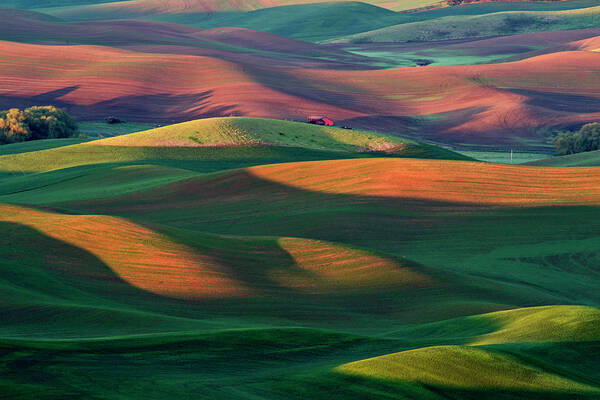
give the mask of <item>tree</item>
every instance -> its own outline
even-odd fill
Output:
[[[572,138],[574,133],[566,131],[564,132],[559,132],[557,136],[554,139],[555,151],[557,155],[562,155],[573,154],[574,152],[573,142]]]
[[[22,111],[16,108],[6,111],[0,112],[0,144],[12,143],[30,140],[53,138],[64,138],[74,136],[78,134],[78,127],[74,119],[63,110],[53,106],[35,106]]]
[[[19,142],[29,140],[31,136],[31,133],[27,124],[25,121],[25,117],[19,109],[14,108],[7,111],[0,112],[0,144]]]
[[[591,123],[585,125],[579,130],[578,134],[578,141],[579,147],[584,151],[591,151],[600,149],[600,123]]]
[[[590,123],[583,126],[579,131],[571,132],[569,131],[561,132],[555,137],[554,142],[557,155],[563,155],[572,154],[589,151],[600,150],[600,123]]]
[[[458,6],[462,4],[464,0],[446,0],[447,5],[450,6]]]
[[[32,133],[32,139],[55,138],[61,138],[70,137],[77,133],[78,127],[75,121],[64,110],[51,106],[35,106],[24,110],[26,120]]]

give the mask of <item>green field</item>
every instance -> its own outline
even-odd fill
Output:
[[[411,21],[411,17],[406,14],[401,14],[382,8],[359,2],[324,2],[326,3],[292,5],[261,9],[247,12],[237,12],[217,13],[213,15],[200,14],[162,15],[152,18],[158,20],[188,25],[205,29],[217,27],[230,26],[253,29],[302,40],[311,41],[319,41],[375,29],[400,23]],[[329,18],[333,14],[337,15],[335,19]]]
[[[559,2],[489,3],[449,7],[415,13],[404,13],[394,12],[374,5],[357,2],[342,2],[290,5],[245,12],[227,12],[211,14],[181,14],[152,16],[153,19],[204,28],[225,27],[232,26],[253,29],[308,41],[354,42],[358,43],[378,41],[441,40],[467,37],[501,35],[553,30],[595,28],[596,14],[592,8],[598,4],[592,0]],[[577,10],[591,8],[587,12]],[[328,17],[335,14],[335,20]]]
[[[496,163],[513,164],[518,164],[540,162],[551,162],[553,156],[549,153],[522,152],[520,151],[512,153],[512,160],[510,149],[502,151],[469,150],[456,150],[459,153],[477,160]]]
[[[429,19],[455,15],[478,15],[495,13],[507,11],[559,11],[579,9],[596,6],[595,0],[568,0],[564,1],[535,1],[513,2],[500,1],[475,4],[464,4],[459,7],[448,7],[420,12],[413,14],[413,18]]]
[[[600,360],[600,299],[597,291],[600,201],[597,169],[525,167],[475,162],[460,154],[398,137],[284,121],[244,118],[199,120],[90,142],[70,139],[21,143],[0,147],[0,284],[2,320],[0,327],[0,386],[5,399],[121,398],[360,399],[418,398],[433,399],[594,399],[600,397],[600,376],[595,367]]]
[[[449,16],[417,22],[413,22],[387,27],[332,40],[331,42],[365,43],[374,42],[385,42],[426,41],[509,35],[537,32],[582,29],[593,28],[597,27],[597,20],[600,13],[600,6],[581,9],[558,11],[507,11],[489,14]]]
[[[404,68],[417,66],[419,62],[426,61],[428,66],[461,65],[470,65],[491,63],[500,61],[515,55],[514,53],[510,53],[487,55],[475,55],[469,54],[463,50],[450,50],[432,49],[416,52],[404,52],[380,50],[364,50],[360,49],[354,50],[350,47],[344,49],[355,54],[371,58],[370,65],[388,68]]]
[[[449,7],[413,13],[402,12],[413,8],[437,3],[432,0],[424,1],[404,0],[393,2],[317,2],[309,4],[297,4],[285,1],[268,8],[264,8],[254,3],[232,3],[222,2],[223,10],[195,12],[151,12],[155,2],[148,1],[148,7],[141,2],[117,2],[97,1],[92,2],[56,1],[33,2],[24,0],[12,0],[4,6],[37,11],[72,22],[76,21],[141,18],[187,25],[205,29],[217,27],[235,27],[248,28],[307,41],[364,42],[422,40],[442,40],[466,37],[514,34],[518,33],[596,27],[595,14],[575,11],[598,5],[594,0],[522,2],[497,2]],[[99,44],[104,37],[78,38],[74,36],[50,37],[36,34],[36,30],[6,36],[7,39],[25,41],[59,40],[80,43]],[[104,3],[117,8],[103,8],[93,7]],[[440,60],[441,65],[450,62],[451,55]],[[218,46],[207,41],[202,41],[202,46]]]

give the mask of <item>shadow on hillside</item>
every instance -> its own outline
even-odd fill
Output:
[[[70,112],[69,103],[59,99],[62,97],[78,89],[80,86],[72,86],[28,97],[0,95],[0,109],[21,108],[25,108],[37,105],[53,105],[67,109]]]
[[[600,109],[600,98],[589,96],[570,94],[565,93],[520,89],[504,89],[513,93],[527,97],[526,104],[533,106],[545,108],[554,111],[577,113],[597,113]]]
[[[492,107],[482,107],[476,106],[440,113],[418,116],[403,116],[375,115],[344,120],[339,123],[361,129],[374,130],[419,141],[428,140],[438,143],[445,143],[454,147],[478,148],[485,149],[511,148],[525,151],[532,150],[548,150],[551,146],[545,133],[548,127],[557,125],[561,123],[560,117],[545,116],[545,125],[541,126],[531,122],[524,121],[521,114],[510,112],[497,112],[491,120],[488,115]],[[461,125],[476,122],[481,121],[481,127],[470,126],[468,130],[460,129]]]
[[[136,315],[135,309],[161,311],[168,315],[169,309],[179,307],[181,303],[137,289],[121,279],[102,261],[89,252],[62,241],[49,237],[30,227],[13,222],[0,222],[0,265],[3,286],[0,290],[3,300],[2,323],[0,335],[9,336],[74,337],[98,336],[169,331],[168,321],[162,321],[159,315],[149,315],[145,321],[143,315]]]
[[[575,279],[563,270],[543,269],[556,280],[566,279],[572,284],[557,288],[547,276],[532,273],[542,265],[524,265],[520,260],[532,251],[548,252],[552,247],[547,244],[562,241],[570,243],[597,238],[600,220],[591,216],[600,215],[600,208],[593,206],[550,206],[543,207],[501,206],[434,201],[408,197],[386,197],[338,194],[310,191],[263,179],[245,171],[219,174],[212,179],[198,178],[167,185],[155,189],[110,199],[80,202],[62,203],[61,207],[82,212],[122,216],[162,230],[161,226],[221,234],[255,236],[294,237],[328,241],[375,250],[387,254],[406,255],[416,260],[431,264],[437,268],[420,267],[420,271],[458,285],[452,289],[457,298],[465,296],[489,303],[528,306],[550,304],[599,304],[600,298],[588,281]],[[445,260],[451,260],[454,270],[467,275],[458,278],[447,270]],[[424,289],[422,299],[408,298],[402,299],[407,304],[427,298]],[[569,253],[574,245],[561,245],[562,252]],[[498,250],[508,251],[511,256],[493,254]],[[456,266],[469,259],[469,268]],[[391,304],[399,305],[396,299]]]
[[[22,224],[0,222],[0,247],[2,275],[7,299],[14,301],[2,318],[6,324],[2,330],[6,335],[79,336],[94,336],[110,334],[128,334],[169,331],[169,321],[162,320],[175,317],[204,320],[217,317],[245,320],[254,318],[277,325],[292,324],[324,328],[340,327],[352,330],[364,323],[382,325],[388,330],[398,325],[398,314],[405,312],[409,314],[431,301],[437,301],[441,296],[453,301],[462,298],[463,294],[449,291],[444,295],[436,288],[405,286],[383,290],[366,287],[359,290],[342,291],[325,287],[317,293],[282,285],[278,277],[295,280],[319,281],[317,276],[297,266],[293,257],[279,245],[276,239],[240,240],[233,238],[205,237],[195,238],[192,232],[187,239],[168,230],[153,229],[171,239],[184,244],[200,256],[199,261],[210,259],[222,266],[225,276],[251,289],[251,294],[240,298],[234,297],[208,298],[189,300],[166,297],[137,288],[120,277],[98,257],[83,249],[50,237]],[[193,329],[193,322],[182,322],[185,329]],[[138,310],[152,315],[135,315]],[[388,315],[395,315],[393,321],[388,320]],[[78,229],[66,225],[64,229]]]
[[[217,106],[212,105],[210,99],[213,91],[204,91],[199,93],[178,95],[166,94],[157,94],[119,97],[89,105],[82,105],[63,100],[63,97],[78,89],[80,86],[70,86],[38,95],[27,97],[0,95],[0,109],[19,108],[25,108],[37,105],[52,105],[63,108],[68,112],[82,120],[102,120],[111,115],[137,122],[148,122],[175,123],[195,119],[221,116],[238,115],[237,105]]]
[[[247,297],[241,300],[213,299],[187,301],[161,296],[139,289],[122,279],[100,259],[87,251],[62,241],[49,237],[30,227],[16,223],[0,222],[0,267],[2,271],[3,323],[0,329],[0,335],[10,336],[75,337],[120,335],[195,329],[191,321],[169,321],[169,317],[182,316],[200,320],[196,328],[206,329],[201,320],[217,315],[235,319],[258,317],[264,321],[279,317],[289,320],[311,320],[309,309],[318,305],[326,310],[331,307],[343,313],[342,308],[323,295],[314,300],[300,298],[292,293],[279,293],[278,300]],[[268,283],[269,261],[277,260],[283,268],[294,269],[294,261],[287,252],[279,248],[275,240],[265,246],[264,259],[241,258],[234,266],[237,273],[229,278],[239,279],[257,287],[257,283],[267,291],[278,288]],[[212,252],[202,249],[210,257],[220,257],[218,249]],[[136,314],[136,310],[153,314]]]
[[[452,129],[481,117],[490,110],[490,107],[475,106],[452,111],[426,115],[376,115],[352,118],[340,121],[341,124],[348,125],[357,128],[385,132],[389,134],[409,138],[420,141],[427,140],[432,140],[442,143],[453,143],[468,144],[471,140],[475,145],[480,144],[492,143],[496,145],[501,145],[514,141],[514,136],[522,132],[514,129],[510,131],[512,135],[503,135],[504,131],[489,131],[484,135],[475,135],[462,132],[454,132]]]
[[[173,147],[79,146],[66,149],[55,148],[43,158],[36,153],[24,153],[14,154],[16,161],[3,159],[0,155],[0,202],[14,202],[1,196],[20,193],[23,197],[18,202],[30,204],[27,199],[28,191],[49,186],[74,177],[93,174],[96,170],[125,166],[150,164],[206,173],[269,164],[292,162],[389,157],[398,157],[398,155],[373,152],[352,153],[336,151],[315,150],[297,147],[271,146]],[[24,166],[37,165],[45,169],[40,172],[31,171]]]

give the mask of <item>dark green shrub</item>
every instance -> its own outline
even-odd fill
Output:
[[[554,138],[554,143],[557,155],[563,155],[572,154],[589,151],[600,150],[600,123],[591,123],[583,126],[579,131],[571,132],[561,132]]]

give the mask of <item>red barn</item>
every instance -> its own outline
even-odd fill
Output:
[[[326,117],[322,116],[314,117],[316,116],[309,116],[308,119],[308,123],[326,126],[334,126],[334,121]]]

